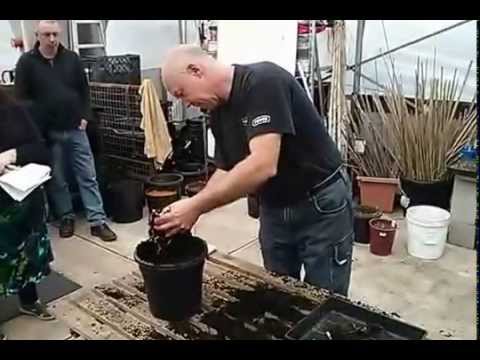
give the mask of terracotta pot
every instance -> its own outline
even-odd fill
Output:
[[[366,206],[379,207],[383,212],[388,213],[393,212],[394,208],[395,192],[396,194],[399,184],[399,180],[396,178],[382,178],[357,176],[357,178],[360,189],[360,204]]]

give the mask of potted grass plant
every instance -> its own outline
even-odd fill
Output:
[[[393,154],[388,145],[388,141],[383,141],[388,135],[379,116],[374,110],[370,98],[355,95],[352,99],[353,111],[349,113],[349,125],[346,130],[346,134],[350,165],[356,176],[357,183],[360,190],[360,204],[367,209],[376,208],[382,212],[393,212],[395,195],[398,190],[399,181],[398,176],[399,170]]]
[[[418,61],[415,77],[415,98],[407,98],[404,94],[401,83],[393,72],[391,86],[386,89],[383,103],[376,94],[373,98],[376,110],[380,115],[382,127],[389,136],[379,138],[383,145],[390,148],[399,170],[401,188],[410,200],[410,205],[433,205],[449,210],[452,187],[452,178],[447,168],[459,159],[463,147],[472,140],[476,133],[477,121],[477,109],[475,99],[466,107],[460,101],[471,67],[471,63],[461,86],[458,80],[456,69],[451,79],[445,79],[443,68],[436,74],[435,59],[432,74],[427,73],[428,63]]]

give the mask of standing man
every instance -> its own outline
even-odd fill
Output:
[[[31,101],[36,112],[41,115],[37,117],[42,120],[40,125],[51,147],[53,162],[52,179],[48,184],[47,188],[57,215],[61,217],[59,233],[61,237],[71,237],[74,233],[74,215],[71,197],[65,177],[65,166],[72,166],[79,188],[82,200],[91,229],[91,234],[105,241],[115,241],[116,236],[105,222],[106,218],[96,176],[94,161],[86,131],[88,123],[90,102],[88,83],[78,55],[67,49],[59,42],[60,26],[56,20],[40,20],[36,32],[37,42],[32,50],[22,55],[17,63],[15,85],[17,97]]]
[[[273,63],[264,62],[247,65],[226,65],[220,63],[195,46],[183,45],[169,52],[162,70],[163,81],[169,93],[187,103],[211,111],[211,126],[215,141],[215,158],[218,168],[204,189],[195,196],[172,204],[156,220],[155,228],[169,236],[190,229],[202,214],[232,202],[250,193],[258,192],[260,199],[260,228],[259,237],[265,268],[275,273],[300,278],[301,265],[305,270],[305,282],[344,295],[348,293],[350,277],[353,240],[353,212],[348,178],[343,169],[340,155],[324,126],[324,122],[302,88],[291,74]]]

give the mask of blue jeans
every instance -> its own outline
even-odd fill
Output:
[[[302,264],[305,270],[305,281],[313,285],[342,295],[347,296],[350,280],[353,243],[354,238],[352,200],[350,193],[348,176],[341,171],[341,176],[334,182],[318,191],[309,194],[306,199],[292,206],[274,208],[260,204],[260,228],[259,237],[265,268],[270,271],[282,275],[286,275],[299,279]]]
[[[56,214],[62,218],[73,218],[74,214],[72,202],[68,184],[65,178],[65,166],[71,166],[77,182],[80,194],[86,213],[87,219],[92,226],[99,225],[105,222],[106,216],[103,208],[103,204],[97,180],[94,161],[86,131],[77,129],[65,131],[50,131],[48,137],[51,144],[51,148],[53,164],[52,173],[52,179],[48,182],[47,189],[52,200]]]

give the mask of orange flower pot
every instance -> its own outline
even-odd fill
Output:
[[[357,178],[360,190],[360,201],[361,205],[374,207],[377,206],[385,213],[389,213],[393,212],[395,195],[399,186],[399,180],[396,178],[382,178],[358,176]]]

